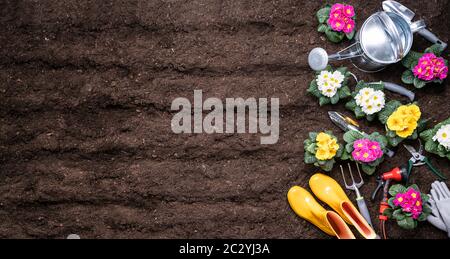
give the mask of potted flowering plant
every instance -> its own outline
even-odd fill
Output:
[[[307,91],[319,99],[319,105],[322,106],[329,103],[334,104],[338,103],[340,99],[344,99],[351,95],[350,89],[347,85],[350,72],[348,72],[346,67],[341,67],[334,70],[329,66],[324,70],[316,73],[315,79],[311,81],[310,85]]]
[[[450,160],[450,117],[442,122],[436,125],[434,128],[423,131],[420,136],[425,142],[425,151],[436,154],[441,157],[446,158]]]
[[[377,115],[380,111],[382,111],[385,105],[385,95],[383,91],[384,85],[382,82],[378,83],[374,83],[368,84],[363,81],[359,81],[352,95],[352,99],[345,104],[346,108],[353,111],[358,119],[365,117],[368,121],[372,121]]]
[[[314,166],[318,167],[325,171],[331,171],[335,163],[335,159],[341,156],[343,150],[342,146],[338,144],[337,138],[330,131],[320,132],[321,133],[313,132],[309,132],[309,138],[304,141],[304,149],[305,151],[304,160],[306,164],[314,164]]]
[[[421,112],[419,106],[415,103],[406,105],[402,105],[399,101],[394,100],[386,103],[384,110],[379,113],[378,116],[379,120],[385,125],[387,133],[386,134],[388,141],[390,145],[395,147],[405,139],[417,139],[419,133],[424,127],[427,121],[421,118]]]
[[[347,131],[344,135],[344,140],[346,143],[344,151],[341,157],[342,161],[343,160],[349,159],[358,163],[361,164],[361,168],[366,174],[371,175],[375,172],[376,168],[384,159],[384,154],[386,150],[387,143],[387,139],[382,135],[377,132],[375,132],[369,135],[366,135],[356,131]]]
[[[425,53],[421,53],[412,51],[402,60],[402,64],[408,69],[402,74],[402,81],[406,84],[413,84],[416,88],[420,88],[424,87],[427,83],[442,83],[447,76],[448,72],[448,61],[439,56],[442,54],[442,49],[439,44],[435,44],[425,50]]]
[[[402,185],[398,184],[390,187],[389,192],[392,197],[388,201],[390,208],[388,208],[382,213],[390,219],[396,220],[398,225],[402,228],[407,229],[413,229],[417,227],[418,222],[425,221],[428,216],[431,212],[430,207],[426,204],[429,199],[428,194],[421,193],[417,185],[412,185],[407,188]]]
[[[316,13],[317,18],[319,22],[318,31],[324,33],[328,39],[332,42],[337,43],[341,42],[345,37],[350,40],[354,38],[355,32],[355,12],[353,6],[349,5],[345,5],[340,3],[337,3],[333,5],[327,5]]]

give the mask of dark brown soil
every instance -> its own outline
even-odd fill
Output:
[[[0,238],[64,238],[72,232],[84,238],[328,238],[325,234],[294,214],[286,201],[287,190],[293,185],[307,186],[308,178],[318,170],[303,163],[303,142],[308,132],[329,129],[339,132],[330,122],[326,112],[331,109],[344,110],[342,106],[319,108],[317,100],[306,93],[306,88],[313,75],[306,63],[307,52],[314,47],[321,46],[333,51],[345,47],[348,42],[336,45],[327,42],[316,30],[315,12],[323,3],[319,1],[210,1],[76,0],[0,0]],[[274,145],[264,146],[259,144],[259,135],[238,134],[224,135],[188,134],[177,135],[171,132],[170,121],[174,113],[170,109],[172,100],[180,96],[192,99],[194,89],[203,89],[205,97],[279,97],[281,108],[280,141]],[[404,0],[444,41],[449,41],[449,0],[422,1]],[[431,125],[450,116],[450,92],[446,82],[443,87],[433,86],[416,92],[425,116],[432,118]],[[445,234],[425,222],[415,231],[402,231],[392,222],[388,225],[391,238],[446,238]],[[384,80],[400,83],[401,65],[394,65],[380,73],[368,75],[356,72],[360,78],[370,81]],[[353,1],[358,15],[358,24],[381,7],[381,1]],[[413,180],[427,192],[434,177],[425,167],[415,171]],[[379,173],[404,163],[409,157],[406,151],[400,148],[396,157],[388,160],[380,168]],[[375,177],[366,177],[362,191],[367,198],[375,185]],[[449,161],[434,158],[435,165],[449,175]],[[423,50],[429,43],[416,36],[414,50]],[[383,130],[377,123],[363,125],[366,131]],[[373,218],[376,224],[377,203],[369,202]],[[342,181],[336,169],[330,175]]]

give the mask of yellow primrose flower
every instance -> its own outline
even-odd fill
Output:
[[[328,160],[333,158],[336,154],[339,148],[339,144],[337,143],[337,139],[323,132],[322,132],[317,135],[316,140],[316,144],[318,148],[315,155],[318,160]]]
[[[319,148],[316,153],[315,155],[318,160],[327,160],[331,158],[328,158],[332,155],[330,153],[327,149],[323,148]]]
[[[417,127],[421,114],[420,108],[417,105],[413,104],[411,105],[403,105],[397,108],[397,110],[392,113],[389,117],[387,121],[387,126],[390,131],[395,131],[397,135],[403,138],[407,138],[407,137],[411,136]]]
[[[316,140],[316,142],[321,143],[327,143],[331,138],[331,136],[330,135],[323,132],[321,132],[317,135]]]

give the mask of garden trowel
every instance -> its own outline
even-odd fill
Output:
[[[361,134],[366,137],[368,137],[368,134],[360,130],[359,124],[354,120],[351,118],[347,116],[345,116],[338,112],[334,111],[329,111],[328,114],[332,122],[341,129],[345,132],[352,130],[357,132]],[[386,155],[390,157],[392,157],[395,155],[394,151],[387,149]]]

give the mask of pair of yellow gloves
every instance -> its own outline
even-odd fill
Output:
[[[332,178],[326,175],[318,173],[314,175],[310,178],[309,185],[312,191],[316,197],[331,207],[335,211],[329,211],[322,207],[306,189],[298,186],[294,186],[289,190],[287,195],[288,201],[291,207],[297,215],[305,219],[316,226],[329,235],[334,236],[340,239],[355,239],[354,235],[347,224],[353,225],[364,238],[371,239],[378,237],[373,229],[355,207],[349,199],[339,184]]]

